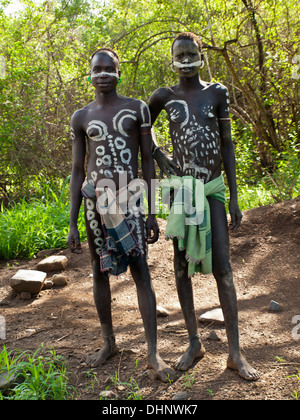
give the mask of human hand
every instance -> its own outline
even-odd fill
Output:
[[[149,215],[146,221],[146,225],[147,243],[149,244],[153,244],[158,241],[159,237],[159,228],[155,215]],[[153,236],[152,234],[153,231]]]
[[[235,230],[239,228],[241,224],[242,218],[243,216],[240,210],[238,203],[236,199],[231,199],[229,203],[229,210],[231,218],[231,220],[230,229]]]
[[[80,254],[83,252],[80,242],[80,237],[79,232],[77,227],[74,227],[70,228],[67,240],[67,243],[71,252],[73,253]]]
[[[169,179],[171,175],[176,175],[180,176],[180,170],[178,165],[172,160],[166,157],[164,153],[158,148],[154,152],[153,156],[157,163],[160,169],[160,176],[162,179],[165,173]]]

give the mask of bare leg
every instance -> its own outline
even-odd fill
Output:
[[[108,275],[100,272],[100,264],[94,260],[93,265],[93,274],[94,282],[93,286],[94,292],[94,298],[96,307],[100,321],[104,340],[104,344],[103,348],[94,354],[88,357],[87,364],[92,367],[96,367],[101,365],[110,357],[114,355],[118,352],[113,331],[111,311],[111,294]]]
[[[156,372],[158,378],[164,382],[175,379],[175,372],[163,361],[158,352],[157,347],[157,330],[156,307],[156,298],[152,287],[150,275],[147,263],[144,258],[138,258],[130,267],[133,278],[136,283],[139,307],[143,321],[148,348],[148,367],[152,369]]]
[[[193,292],[192,283],[191,279],[188,275],[188,264],[185,258],[185,252],[178,251],[178,245],[177,241],[174,241],[174,268],[176,280],[177,291],[184,317],[188,332],[190,343],[188,348],[184,354],[175,362],[175,366],[178,370],[185,371],[192,365],[195,359],[203,357],[205,353],[205,350],[198,333],[197,322],[194,309]]]
[[[96,367],[101,365],[110,357],[118,352],[113,331],[111,311],[111,294],[108,274],[104,274],[100,272],[100,258],[96,251],[95,240],[99,238],[99,236],[95,236],[93,229],[89,226],[92,222],[98,226],[101,226],[100,216],[96,211],[96,204],[95,200],[88,200],[84,199],[85,211],[85,216],[87,236],[93,272],[93,285],[94,299],[101,325],[104,342],[104,344],[101,350],[92,355],[87,358],[87,364],[92,367]],[[87,213],[87,204],[90,210],[94,210],[94,217],[91,221],[86,218]]]
[[[229,243],[227,221],[224,205],[216,199],[209,199],[211,212],[212,240],[213,262],[213,273],[217,283],[218,290],[221,306],[223,311],[229,347],[229,356],[227,364],[228,368],[236,370],[240,376],[247,380],[257,380],[260,374],[253,368],[249,364],[243,357],[240,352],[238,325],[238,319],[237,300],[230,260]]]

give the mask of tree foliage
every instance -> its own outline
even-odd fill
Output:
[[[114,48],[121,57],[122,82],[119,93],[147,100],[151,93],[160,86],[175,84],[177,79],[171,68],[171,43],[177,33],[184,31],[196,32],[202,39],[206,64],[201,76],[205,80],[218,80],[225,84],[230,91],[235,143],[240,154],[237,158],[240,176],[271,173],[291,154],[293,165],[299,170],[298,148],[300,140],[299,125],[300,110],[299,91],[300,65],[299,36],[299,2],[295,0],[184,0],[154,0],[150,2],[143,0],[48,0],[39,2],[24,0],[24,10],[14,15],[6,15],[3,7],[10,2],[1,0],[0,5],[0,56],[4,57],[6,67],[5,76],[0,77],[0,148],[1,152],[0,171],[0,197],[8,201],[13,197],[30,192],[30,178],[42,171],[48,177],[67,177],[71,168],[71,143],[69,137],[69,121],[73,112],[93,99],[93,90],[86,79],[89,73],[89,57],[96,48],[106,46]],[[167,125],[163,117],[158,121],[159,129],[158,137],[161,142],[167,135]]]

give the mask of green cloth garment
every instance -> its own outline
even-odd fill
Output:
[[[197,271],[206,274],[212,273],[212,240],[211,231],[210,208],[207,197],[211,197],[225,203],[225,191],[226,189],[222,174],[219,177],[205,184],[202,180],[197,179],[191,176],[182,176],[184,177],[173,176],[169,179],[165,179],[162,184],[162,201],[167,204],[171,194],[174,194],[174,200],[170,209],[165,235],[166,239],[177,239],[178,243],[178,250],[186,250],[186,260],[189,262],[188,267],[188,275],[193,276]]]

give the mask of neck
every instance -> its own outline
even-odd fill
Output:
[[[196,74],[196,75],[190,78],[186,78],[180,77],[179,80],[179,87],[183,90],[192,90],[202,87],[201,82],[199,75],[200,74]]]
[[[113,90],[109,92],[100,92],[97,90],[96,89],[95,95],[96,101],[97,103],[102,105],[106,104],[111,103],[116,99],[118,98],[118,95],[116,90]]]

